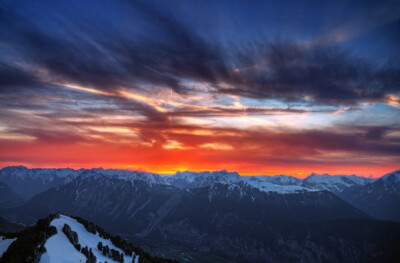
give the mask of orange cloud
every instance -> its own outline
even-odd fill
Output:
[[[0,166],[22,164],[31,167],[60,167],[87,168],[94,167],[143,169],[154,172],[171,173],[181,170],[191,170],[196,171],[225,169],[238,172],[244,175],[279,174],[286,174],[302,177],[312,172],[339,174],[356,174],[368,176],[372,175],[377,176],[398,168],[399,158],[396,154],[389,155],[384,152],[388,146],[370,143],[363,139],[355,139],[361,136],[357,133],[352,136],[329,132],[312,131],[282,132],[277,133],[273,131],[236,131],[231,134],[224,134],[224,130],[215,129],[206,134],[193,132],[181,133],[185,130],[198,130],[198,127],[184,127],[179,134],[175,130],[166,128],[160,132],[154,133],[152,127],[147,128],[137,128],[134,135],[136,143],[114,143],[126,132],[132,130],[127,128],[105,128],[98,130],[100,137],[88,138],[84,136],[80,139],[73,137],[68,141],[66,137],[59,141],[42,138],[32,141],[26,141],[15,139],[0,139]],[[374,152],[374,159],[369,157]]]
[[[200,148],[207,148],[215,150],[231,150],[234,148],[231,145],[222,143],[206,143],[201,145],[200,144]]]

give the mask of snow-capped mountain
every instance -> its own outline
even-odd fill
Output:
[[[301,191],[317,191],[314,189],[310,189],[300,186],[301,180],[290,176],[241,176],[235,172],[229,172],[225,170],[209,172],[178,172],[176,174],[168,176],[164,176],[166,183],[182,189],[199,188],[211,186],[215,184],[227,184],[232,186],[230,187],[250,186],[264,192],[274,192],[283,194],[288,193],[295,193]]]
[[[77,215],[87,218],[115,233],[124,233],[131,236],[158,240],[169,243],[183,243],[196,249],[213,249],[221,253],[246,245],[249,251],[257,247],[251,241],[266,242],[266,238],[271,235],[276,236],[276,225],[301,221],[310,222],[317,220],[331,220],[341,218],[369,218],[366,214],[349,205],[333,194],[326,191],[310,191],[291,193],[265,192],[258,189],[245,182],[229,183],[214,182],[209,186],[201,188],[182,189],[169,185],[153,184],[143,180],[135,180],[128,183],[123,179],[114,178],[102,175],[80,176],[67,184],[50,189],[34,197],[18,210],[6,211],[9,215],[14,212],[17,219],[24,219],[39,218],[51,213],[59,211],[66,214]],[[229,244],[237,237],[242,236],[244,230],[248,233],[234,246]],[[222,239],[226,240],[222,244],[217,242]],[[257,254],[254,259],[261,258]]]
[[[272,192],[284,194],[300,192],[313,192],[321,190],[319,189],[315,189],[304,187],[300,185],[301,180],[293,177],[287,176],[283,176],[278,176],[256,176],[242,177],[242,181],[247,184],[264,192]]]
[[[118,179],[133,182],[137,180],[145,181],[151,184],[168,184],[165,179],[165,178],[157,174],[153,173],[138,171],[114,169],[113,169],[93,168],[95,169],[86,170],[80,174],[84,177],[98,177],[105,176],[112,179]]]
[[[13,166],[11,167],[6,167],[0,170],[0,182],[2,182],[9,186],[13,191],[25,198],[28,199],[39,193],[54,187],[66,184],[79,176],[88,177],[97,177],[106,176],[117,179],[122,179],[126,181],[143,180],[153,183],[166,184],[164,178],[156,174],[144,172],[125,170],[96,168],[90,169],[82,169],[76,170],[69,168],[54,169],[50,168],[43,169],[41,168],[29,169],[23,166]]]
[[[64,185],[79,176],[86,177],[99,177],[106,176],[110,178],[123,180],[131,182],[137,180],[141,180],[153,184],[158,184],[171,185],[182,189],[207,187],[214,183],[220,183],[231,184],[242,182],[265,192],[293,193],[299,191],[307,191],[326,190],[334,193],[338,193],[349,187],[356,185],[363,185],[373,182],[374,179],[355,176],[332,176],[325,174],[321,175],[313,174],[303,180],[295,177],[282,175],[272,176],[241,176],[235,172],[229,172],[225,170],[210,172],[178,172],[172,175],[166,175],[162,176],[157,174],[147,172],[113,169],[105,169],[99,168],[74,170],[69,168],[59,169],[31,169],[21,166],[14,167],[6,167],[0,170],[0,181],[6,184],[14,191],[18,194],[28,199],[34,195],[56,186]]]
[[[301,181],[301,186],[308,188],[322,190],[326,190],[335,193],[340,193],[345,189],[349,187],[364,185],[370,183],[375,180],[371,178],[361,177],[353,175],[349,176],[345,175],[334,175],[334,176],[327,174],[312,174]]]
[[[263,176],[252,176],[242,177],[246,180],[255,180],[270,183],[278,185],[300,185],[302,181],[303,180],[292,176],[281,175],[269,176],[261,175]]]
[[[216,182],[221,183],[234,183],[238,182],[242,180],[241,176],[235,172],[229,172],[225,170],[209,172],[208,171],[202,172],[192,172],[188,171],[182,172],[178,172],[173,175],[169,176],[164,176],[166,182],[179,188],[197,188],[206,187]]]
[[[81,174],[85,170],[74,170],[69,168],[57,169],[43,169],[39,168],[35,169],[29,169],[23,166],[14,166],[10,167],[6,167],[0,170],[0,181],[6,184],[15,192],[26,199],[28,199],[34,195],[44,191],[50,188],[55,186],[62,185],[69,182]]]
[[[239,185],[247,185],[264,192],[273,192],[285,194],[286,193],[294,193],[300,191],[315,191],[317,190],[308,188],[300,186],[302,180],[289,176],[280,175],[276,176],[241,176],[235,172],[229,172],[225,170],[220,171],[208,172],[209,171],[201,172],[177,172],[176,174],[169,176],[165,176],[166,182],[181,189],[207,187],[217,183],[218,184],[228,184],[233,186],[231,187],[236,187]]]
[[[146,172],[126,170],[96,168],[92,169],[82,169],[76,170],[68,168],[62,169],[31,169],[21,166],[15,167],[7,167],[0,170],[0,181],[6,184],[16,193],[28,199],[37,194],[45,191],[53,187],[65,185],[79,177],[100,180],[105,178],[123,181],[132,185],[137,181],[142,181],[149,185],[167,185],[183,189],[191,189],[209,187],[215,184],[226,184],[231,185],[231,188],[249,186],[263,192],[268,193],[289,194],[303,192],[327,191],[337,194],[341,193],[344,189],[371,184],[375,179],[360,177],[354,175],[350,176],[339,175],[333,176],[325,174],[319,175],[313,174],[303,179],[283,175],[273,176],[241,176],[235,172],[229,172],[224,170],[211,172],[178,172],[172,175],[162,175]],[[387,180],[392,181],[397,179],[390,174],[380,180]],[[7,201],[9,198],[0,198],[0,204]],[[16,203],[20,202],[17,197]]]
[[[388,185],[392,184],[391,185],[395,186],[394,190],[397,192],[399,184],[400,184],[400,170],[396,170],[381,177],[378,181],[382,181],[384,184]]]
[[[272,192],[284,194],[290,193],[294,193],[302,191],[316,191],[316,190],[300,186],[301,180],[290,176],[285,176],[281,175],[277,176],[241,176],[235,172],[229,172],[225,170],[220,171],[207,172],[177,172],[176,174],[168,176],[164,176],[167,183],[182,189],[208,187],[217,184],[229,184],[231,187],[248,186],[252,187],[264,192]]]
[[[276,261],[289,261],[294,258],[285,258],[288,254],[281,249],[292,251],[292,255],[297,261],[318,262],[321,251],[326,250],[324,258],[326,262],[348,261],[353,253],[364,255],[361,247],[357,245],[357,237],[372,227],[377,227],[376,232],[366,238],[371,246],[377,248],[371,254],[367,254],[365,260],[376,259],[379,251],[389,251],[391,247],[383,248],[377,245],[381,234],[394,229],[382,223],[370,223],[368,215],[330,192],[319,188],[319,183],[327,180],[333,185],[341,184],[341,178],[314,175],[309,178],[314,183],[307,187],[302,185],[304,180],[285,176],[269,177],[247,177],[225,171],[196,173],[187,172],[169,176],[163,176],[140,172],[114,170],[93,169],[85,171],[69,182],[49,189],[36,195],[20,207],[0,211],[4,217],[28,224],[35,219],[57,212],[84,217],[115,233],[121,233],[139,240],[157,241],[178,246],[182,245],[191,247],[196,251],[212,251],[218,255],[241,262],[256,262],[269,256]],[[352,246],[351,250],[342,250],[343,242]],[[334,239],[327,240],[325,236],[320,237],[320,230]],[[258,250],[261,246],[265,251]],[[367,184],[371,185],[381,180]],[[386,241],[379,243],[387,245]]]
[[[180,188],[196,188],[209,186],[215,183],[236,184],[234,183],[242,182],[260,190],[265,192],[290,193],[294,193],[300,191],[320,191],[324,190],[336,193],[343,191],[343,189],[356,185],[364,185],[374,181],[374,179],[356,176],[337,175],[333,176],[326,174],[319,175],[317,174],[312,174],[304,179],[294,178],[296,177],[282,175],[270,176],[241,176],[235,172],[229,172],[222,170],[223,171],[205,172],[177,172],[176,174],[169,176],[165,176],[166,182]]]

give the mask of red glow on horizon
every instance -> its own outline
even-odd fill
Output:
[[[354,174],[367,177],[379,177],[400,167],[396,164],[369,164],[359,165],[352,163],[334,164],[326,163],[302,163],[295,160],[286,162],[278,160],[274,160],[273,156],[260,158],[256,152],[231,150],[219,151],[207,148],[195,149],[166,149],[160,146],[148,147],[130,147],[125,145],[105,144],[92,145],[60,143],[39,144],[35,143],[13,143],[12,147],[6,147],[4,143],[0,149],[0,167],[15,165],[23,165],[29,168],[63,168],[67,167],[75,169],[100,167],[104,168],[140,170],[165,174],[170,174],[180,171],[192,171],[196,172],[222,170],[235,171],[242,175],[274,175],[283,174],[303,178],[312,173],[327,173],[332,175],[341,174],[350,175]]]

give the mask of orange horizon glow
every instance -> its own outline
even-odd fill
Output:
[[[374,164],[357,165],[351,164],[305,164],[291,163],[283,164],[279,162],[264,160],[260,162],[243,159],[239,162],[240,156],[231,154],[226,160],[217,159],[215,154],[227,154],[227,151],[219,151],[211,148],[167,149],[160,147],[156,150],[149,147],[132,147],[109,145],[94,145],[90,146],[79,144],[43,145],[29,143],[29,148],[26,142],[19,147],[8,148],[8,155],[17,161],[0,160],[0,167],[21,165],[31,168],[70,168],[74,169],[87,168],[122,169],[146,171],[161,174],[173,174],[179,171],[191,171],[195,172],[225,170],[238,173],[243,176],[254,175],[289,175],[300,178],[306,177],[312,173],[320,174],[325,173],[333,175],[354,175],[377,178],[400,168],[397,164],[388,165]],[[238,159],[232,162],[228,159]],[[6,152],[2,148],[1,153]]]
[[[267,176],[284,175],[291,176],[302,179],[312,174],[327,174],[335,176],[336,175],[355,175],[370,178],[379,178],[389,173],[399,169],[399,166],[383,169],[380,167],[362,167],[356,170],[359,172],[351,172],[353,169],[343,169],[345,168],[337,169],[334,168],[330,169],[312,169],[310,168],[298,169],[302,172],[297,172],[296,168],[287,170],[279,170],[278,168],[272,169],[267,169],[262,172],[258,170],[242,170],[244,171],[222,168],[225,166],[219,166],[215,169],[193,168],[179,168],[168,170],[158,170],[150,165],[123,165],[125,164],[113,165],[109,164],[105,165],[100,164],[96,165],[70,165],[66,166],[44,165],[32,165],[27,163],[10,162],[0,164],[0,169],[10,166],[24,166],[30,169],[38,168],[47,169],[52,169],[50,168],[59,169],[70,168],[75,170],[84,169],[94,169],[98,168],[105,169],[115,169],[139,171],[154,173],[164,175],[174,174],[178,172],[183,172],[187,171],[194,172],[210,172],[224,170],[231,172],[236,172],[241,176]],[[371,173],[372,170],[376,173]]]
[[[242,175],[288,175],[303,178],[313,173],[324,174],[356,175],[376,178],[400,168],[400,160],[395,150],[400,133],[397,128],[386,128],[380,132],[379,127],[367,127],[337,123],[351,113],[350,107],[339,107],[328,110],[314,111],[310,108],[273,107],[269,105],[258,105],[256,101],[244,105],[239,96],[230,96],[220,95],[217,99],[202,91],[195,95],[186,96],[165,90],[152,94],[140,93],[118,88],[106,91],[99,89],[72,84],[46,81],[58,88],[75,92],[74,103],[101,103],[100,112],[82,111],[73,104],[69,114],[63,115],[64,108],[57,109],[54,115],[31,109],[5,109],[5,123],[0,122],[0,167],[15,165],[23,165],[30,168],[52,168],[69,167],[75,169],[99,167],[117,169],[143,170],[161,174],[173,174],[179,171],[192,171],[196,172],[222,170],[234,171]],[[134,106],[132,111],[117,110],[122,106],[114,103],[116,109],[107,107],[108,103],[116,99],[126,107]],[[393,95],[385,103],[392,110],[397,110],[397,97]],[[64,98],[39,98],[50,103],[64,100]],[[93,95],[100,96],[85,102],[80,96]],[[230,104],[220,103],[227,99],[231,100]],[[365,111],[375,105],[367,104]],[[362,110],[358,116],[364,116]]]

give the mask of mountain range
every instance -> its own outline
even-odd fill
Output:
[[[23,167],[5,167],[0,172],[0,182],[7,185],[18,196],[23,196],[27,201],[0,209],[0,215],[10,221],[31,225],[38,219],[57,212],[83,217],[96,223],[112,233],[116,233],[159,256],[175,258],[184,262],[288,262],[391,262],[400,258],[396,248],[400,243],[400,187],[400,170],[390,173],[378,179],[342,175],[336,176],[312,174],[304,179],[281,175],[277,176],[241,176],[237,173],[224,171],[206,172],[179,172],[173,175],[160,175],[144,172],[109,169],[30,169]]]

